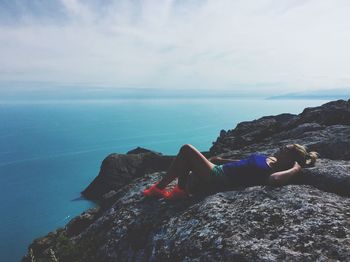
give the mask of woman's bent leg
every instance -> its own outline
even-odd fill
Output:
[[[185,189],[187,184],[188,184],[188,182],[189,174],[187,175],[179,176],[178,179],[178,187],[182,189]]]
[[[181,147],[179,152],[167,172],[166,176],[161,179],[157,185],[158,188],[163,189],[172,181],[178,176],[179,182],[179,187],[183,189],[186,187],[183,184],[187,182],[188,173],[192,170],[196,174],[197,174],[205,179],[209,177],[211,171],[214,165],[213,163],[206,159],[204,155],[199,152],[195,147],[189,144],[186,144]]]

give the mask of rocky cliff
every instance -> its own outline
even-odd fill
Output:
[[[103,161],[99,175],[82,193],[87,198],[99,201],[101,207],[89,210],[70,221],[66,226],[33,241],[22,261],[106,261],[269,261],[273,260],[334,261],[350,261],[350,101],[338,100],[313,108],[307,108],[299,115],[285,114],[264,117],[253,121],[239,123],[233,130],[223,130],[208,152],[203,153],[208,157],[216,155],[226,157],[241,158],[255,152],[271,154],[280,146],[289,143],[297,143],[305,145],[311,150],[317,151],[322,155],[315,167],[304,169],[288,185],[281,187],[258,186],[208,194],[199,191],[192,199],[176,202],[167,202],[163,200],[145,199],[140,192],[164,175],[174,156],[166,156],[146,149],[138,148],[125,154],[111,154]]]

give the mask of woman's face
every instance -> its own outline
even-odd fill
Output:
[[[292,144],[288,144],[283,146],[279,149],[279,152],[286,153],[290,152],[294,147],[294,145]]]
[[[294,149],[294,145],[290,144],[283,146],[276,152],[274,156],[276,157],[279,164],[279,165],[284,166],[289,166],[294,163],[294,161],[292,155],[292,150]]]

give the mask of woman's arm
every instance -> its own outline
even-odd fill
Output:
[[[227,159],[219,157],[214,156],[214,157],[209,158],[209,161],[217,165],[219,165],[231,162],[236,162],[240,160],[234,159]]]
[[[282,186],[286,184],[290,178],[296,174],[301,170],[301,166],[296,162],[295,162],[294,166],[291,168],[287,170],[276,172],[270,175],[268,179],[268,184],[275,186]]]

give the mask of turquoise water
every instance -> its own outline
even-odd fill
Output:
[[[248,100],[208,98],[201,99],[143,99],[56,101],[28,102],[0,102],[0,190],[1,198],[0,249],[1,261],[18,261],[25,253],[27,247],[34,238],[44,235],[58,227],[64,226],[69,220],[94,204],[85,200],[78,200],[80,193],[93,179],[98,173],[101,162],[105,156],[113,152],[124,153],[139,146],[168,154],[176,154],[181,145],[187,143],[193,144],[201,151],[207,151],[216,139],[221,129],[232,129],[240,121],[252,120],[262,116],[283,113],[299,113],[306,107],[317,106],[327,102],[323,100]]]

